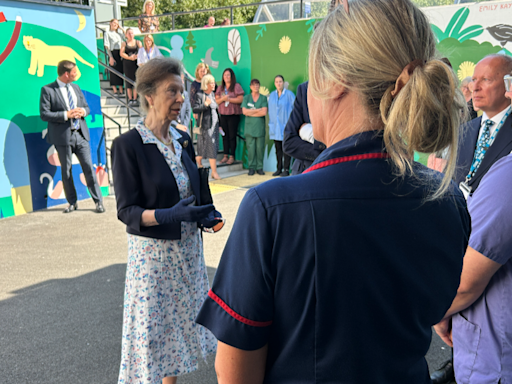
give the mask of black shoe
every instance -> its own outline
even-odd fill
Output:
[[[453,359],[447,361],[437,370],[432,373],[430,377],[433,383],[434,384],[448,384],[454,381],[455,377],[454,378]]]
[[[65,213],[69,213],[77,210],[77,203],[73,203],[75,204],[71,204],[62,212]]]
[[[250,169],[248,173],[249,176],[253,176],[255,174],[255,170],[254,169]]]
[[[271,175],[273,176],[280,176],[281,174],[281,170],[278,170]]]
[[[285,177],[289,176],[289,172],[287,171],[283,171],[280,175],[280,176]]]
[[[133,104],[135,107],[139,107],[140,105],[139,101],[136,99],[134,101],[133,99]]]
[[[104,213],[105,211],[105,209],[101,202],[97,202],[96,205],[96,212],[99,213]]]
[[[259,169],[255,172],[260,175],[265,175],[264,171],[262,169]]]

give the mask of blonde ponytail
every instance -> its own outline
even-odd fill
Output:
[[[435,38],[427,18],[410,0],[349,0],[350,15],[339,5],[318,25],[310,42],[309,68],[310,78],[309,86],[313,95],[319,98],[329,98],[329,91],[333,86],[340,85],[351,91],[358,93],[366,106],[369,116],[381,120],[384,127],[384,140],[387,151],[396,167],[396,174],[401,177],[413,171],[413,160],[415,151],[428,153],[448,149],[447,165],[442,182],[429,198],[437,198],[447,190],[455,168],[456,154],[461,113],[466,104],[458,85],[457,77],[449,66],[438,58]],[[413,70],[408,81],[396,96],[391,95],[397,80],[406,66],[415,60],[424,63]]]

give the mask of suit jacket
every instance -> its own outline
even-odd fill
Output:
[[[307,97],[308,81],[299,85],[297,89],[297,93],[292,111],[284,131],[283,149],[286,154],[296,159],[293,166],[293,174],[301,173],[312,164],[312,163],[325,148],[324,144],[315,140],[314,145],[301,139],[298,131],[304,123],[310,123],[309,113],[307,101]]]
[[[42,120],[48,122],[48,130],[47,139],[48,143],[53,144],[57,146],[70,144],[71,136],[71,124],[70,120],[64,120],[63,112],[68,110],[66,103],[56,80],[54,82],[42,87],[40,99],[40,116]],[[77,108],[84,108],[86,112],[86,116],[90,114],[90,110],[86,100],[79,86],[75,84],[70,83],[77,97]],[[90,136],[89,131],[86,123],[84,117],[79,119],[81,131],[85,140],[90,141]]]
[[[163,156],[155,144],[144,144],[141,137],[135,128],[117,137],[113,142],[111,151],[113,175],[118,217],[125,224],[128,233],[141,236],[160,239],[181,239],[181,222],[150,227],[141,226],[141,216],[143,211],[147,209],[169,208],[177,204],[180,199],[178,187],[173,174]],[[195,154],[191,138],[186,132],[178,131],[183,136],[178,140],[183,147],[182,156],[182,162],[188,174],[193,192],[196,198],[196,204],[200,206],[200,187],[199,174],[195,162]]]
[[[475,174],[469,182],[473,192],[476,190],[482,178],[496,161],[509,154],[512,150],[512,113],[504,123],[494,141],[486,153],[480,166]],[[470,169],[473,159],[477,143],[482,117],[479,117],[470,121],[462,126],[462,139],[459,148],[457,162],[457,166],[454,178],[457,184],[464,181]]]

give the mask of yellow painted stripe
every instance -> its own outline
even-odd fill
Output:
[[[31,190],[30,186],[22,186],[24,187],[11,188],[11,193],[14,209],[15,215],[19,215],[31,212],[33,211],[32,202]]]
[[[238,189],[238,187],[229,185],[221,184],[212,184],[214,183],[210,184],[210,188],[212,195],[220,193]]]

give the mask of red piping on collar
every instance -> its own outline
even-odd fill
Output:
[[[303,174],[319,169],[327,167],[331,165],[347,162],[360,160],[375,159],[385,159],[390,158],[390,154],[379,152],[377,153],[370,153],[336,158],[324,161],[314,165],[304,171]]]

